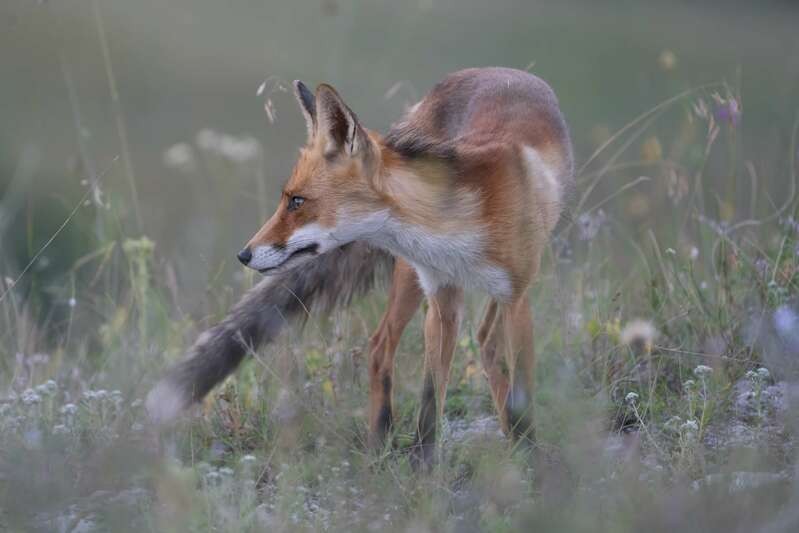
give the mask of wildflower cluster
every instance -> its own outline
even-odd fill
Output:
[[[699,453],[700,444],[709,421],[709,417],[714,405],[714,391],[712,384],[713,369],[706,365],[698,365],[692,371],[694,378],[685,380],[682,385],[685,401],[685,411],[680,415],[673,415],[664,424],[664,429],[675,438],[675,468],[682,471],[689,469],[694,465]]]
[[[261,150],[261,145],[254,137],[248,136],[235,136],[206,128],[201,130],[197,133],[195,141],[198,148],[205,152],[223,157],[233,162],[243,163],[255,160],[260,156]]]
[[[639,396],[637,393],[633,392],[629,392],[625,397],[625,403],[629,405],[634,405],[638,402]]]
[[[167,167],[185,174],[192,174],[199,169],[198,152],[206,158],[216,159],[235,164],[248,164],[260,161],[263,151],[260,142],[254,137],[247,135],[237,136],[221,132],[209,128],[205,128],[196,133],[194,146],[187,142],[179,142],[166,149],[162,155],[163,164]]]
[[[764,367],[760,367],[756,369],[748,371],[745,376],[749,381],[751,385],[751,399],[754,405],[756,419],[759,423],[764,421],[766,413],[765,399],[763,393],[771,378],[770,371]]]
[[[43,446],[47,439],[75,437],[70,443],[78,446],[78,439],[84,431],[94,439],[115,439],[119,437],[114,431],[127,408],[123,395],[119,390],[108,391],[103,389],[86,391],[78,397],[70,400],[71,393],[60,388],[56,381],[49,380],[37,386],[18,393],[11,392],[0,404],[0,442],[10,446],[13,441],[30,449],[37,449]]]

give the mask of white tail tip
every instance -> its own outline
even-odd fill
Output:
[[[162,380],[149,392],[145,401],[145,406],[151,421],[157,425],[164,425],[172,422],[184,411],[187,406],[187,402],[184,396],[176,386],[168,380]]]

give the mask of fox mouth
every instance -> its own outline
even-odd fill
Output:
[[[284,267],[294,260],[301,257],[316,255],[318,251],[319,245],[318,243],[313,243],[309,245],[298,249],[294,251],[280,264],[275,266],[262,269],[258,271],[263,274],[273,272]]]

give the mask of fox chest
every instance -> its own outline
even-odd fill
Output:
[[[389,231],[382,234],[373,244],[383,248],[406,260],[416,271],[422,288],[427,295],[432,295],[442,286],[453,286],[483,291],[496,298],[505,299],[511,295],[511,286],[510,277],[504,269],[490,262],[485,251],[485,238],[477,231],[449,232],[445,234],[439,234],[410,224],[394,223]]]

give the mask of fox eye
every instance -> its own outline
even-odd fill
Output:
[[[293,211],[299,208],[305,202],[305,198],[298,196],[292,196],[289,200],[287,209],[289,211]]]

